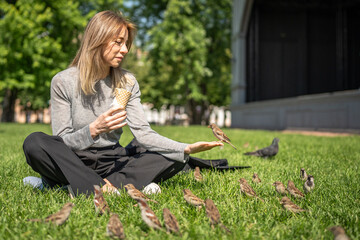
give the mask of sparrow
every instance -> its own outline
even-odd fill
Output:
[[[222,142],[228,143],[230,145],[236,150],[238,149],[231,143],[229,138],[227,136],[215,123],[211,123],[208,127],[212,129],[214,136]]]
[[[94,203],[96,212],[101,215],[105,213],[109,213],[110,211],[109,207],[104,197],[101,189],[99,185],[94,185],[94,194],[95,192],[94,199]]]
[[[313,190],[315,186],[314,181],[314,177],[312,175],[308,175],[307,180],[304,184],[303,188],[305,193],[309,193]]]
[[[275,156],[278,152],[279,148],[278,143],[280,141],[278,138],[274,138],[271,145],[267,147],[251,152],[247,152],[243,154],[245,155],[249,155],[254,156],[261,157],[265,158]]]
[[[285,187],[283,183],[279,181],[276,181],[271,185],[275,186],[275,190],[280,194],[282,195],[286,195],[288,192],[288,191]]]
[[[252,177],[252,181],[255,183],[260,183],[261,181],[261,180],[258,175],[257,173],[254,173]]]
[[[242,192],[246,195],[250,197],[253,197],[257,198],[263,202],[264,202],[264,200],[258,197],[256,193],[253,189],[244,178],[240,178],[239,183],[240,181],[240,188],[241,192]]]
[[[196,165],[194,172],[194,176],[196,181],[201,182],[203,181],[203,177],[200,171],[200,168],[197,166]]]
[[[297,188],[296,187],[294,183],[290,180],[289,180],[287,185],[287,189],[290,194],[296,198],[303,198],[304,196],[304,194]]]
[[[190,204],[201,209],[201,207],[205,204],[204,200],[201,199],[192,193],[191,190],[187,189],[184,189],[183,191],[184,195],[184,199]]]
[[[168,208],[164,208],[163,211],[163,217],[165,226],[167,230],[167,232],[171,232],[180,234],[179,226],[178,222],[176,218],[170,211]]]
[[[108,236],[120,239],[124,239],[125,237],[123,226],[119,218],[118,214],[112,213],[106,228]]]
[[[44,219],[30,219],[27,221],[38,222],[50,222],[58,226],[62,225],[69,217],[72,209],[75,205],[74,203],[68,202],[62,208],[62,209],[55,213],[50,215]]]
[[[243,146],[244,148],[248,148],[250,144],[248,143],[250,142],[246,142]]]
[[[350,240],[350,239],[345,232],[345,230],[340,226],[334,226],[327,229],[332,232],[334,235],[334,240]]]
[[[227,227],[222,224],[220,220],[221,216],[218,209],[217,208],[214,203],[211,199],[206,199],[205,202],[205,207],[206,213],[209,219],[210,219],[211,227],[214,228],[214,225],[218,225],[228,232],[231,233],[231,232]]]
[[[280,203],[285,209],[290,211],[294,213],[297,213],[306,211],[295,204],[286,196],[284,196],[280,201]]]
[[[139,198],[137,199],[136,200],[141,210],[141,216],[143,220],[150,228],[155,229],[162,230],[162,227],[159,220],[156,216],[154,212],[152,210],[147,204],[146,200],[142,199],[143,198]]]
[[[300,176],[301,180],[307,180],[307,174],[304,168],[301,168],[300,172]]]
[[[151,201],[157,203],[159,203],[158,202],[147,197],[147,196],[137,189],[136,189],[134,185],[129,183],[124,186],[127,191],[127,192],[131,198],[135,200],[140,199],[140,198],[145,200],[146,201]]]

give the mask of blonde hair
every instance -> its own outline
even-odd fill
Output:
[[[126,27],[128,34],[128,40],[126,44],[128,50],[130,50],[136,31],[135,25],[123,17],[121,13],[110,11],[102,11],[93,16],[87,25],[82,39],[80,47],[75,57],[69,67],[77,67],[79,71],[80,86],[83,92],[87,95],[96,93],[95,86],[96,82],[104,78],[109,74],[108,70],[105,66],[105,61],[103,57],[103,53],[108,43],[117,38],[124,27]],[[121,62],[118,68],[110,67],[110,74],[113,89],[120,87],[125,87],[127,83],[133,85],[132,79],[126,76],[127,71],[121,68]]]

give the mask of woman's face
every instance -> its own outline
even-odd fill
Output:
[[[112,41],[108,43],[104,51],[103,55],[106,65],[110,67],[115,67],[113,68],[119,67],[120,62],[121,62],[124,57],[128,52],[128,47],[127,49],[126,43],[128,39],[128,30],[124,27],[117,38]]]

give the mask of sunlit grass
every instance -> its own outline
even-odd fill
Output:
[[[230,165],[249,165],[253,168],[226,172],[210,171],[202,171],[205,182],[199,183],[194,180],[192,172],[179,174],[167,181],[160,184],[162,191],[161,195],[152,196],[159,204],[149,203],[162,223],[162,208],[168,207],[179,221],[182,237],[148,229],[141,219],[139,209],[123,190],[121,196],[105,196],[112,211],[118,213],[124,226],[127,239],[170,239],[174,238],[193,239],[328,239],[333,236],[326,228],[333,225],[342,225],[352,239],[360,239],[360,190],[359,186],[360,178],[359,170],[360,160],[360,136],[334,137],[321,137],[284,134],[280,132],[231,129],[223,129],[239,149],[237,152],[228,145],[222,149],[216,149],[194,155],[206,159],[227,158]],[[40,131],[51,134],[51,126],[36,124],[32,125],[10,124],[1,123],[0,128],[0,199],[1,216],[0,229],[0,239],[107,239],[106,226],[109,216],[96,216],[92,199],[81,196],[71,200],[65,192],[52,190],[42,192],[23,186],[22,179],[27,176],[40,176],[27,165],[22,149],[22,144],[26,136],[32,132]],[[289,179],[293,180],[298,188],[302,190],[302,182],[299,177],[299,169],[303,167],[315,177],[316,189],[303,200],[293,199],[295,203],[310,211],[296,215],[285,211],[279,205],[279,197],[270,184],[277,180],[286,184]],[[201,198],[211,198],[220,210],[223,222],[233,233],[228,235],[220,228],[212,229],[204,211],[198,211],[184,201],[182,193],[183,188],[188,188]],[[190,143],[198,141],[216,141],[210,129],[202,126],[186,127],[162,127],[154,126],[154,130],[165,136],[178,141]],[[75,206],[68,221],[62,226],[57,227],[47,224],[27,222],[28,218],[42,218],[58,210],[67,201],[75,202]],[[280,137],[280,151],[275,158],[266,160],[242,155],[245,151],[254,150],[256,146],[261,148],[269,145],[274,137]],[[241,176],[246,178],[261,198],[265,199],[265,203],[245,197],[239,193],[238,180]],[[133,138],[127,127],[120,143],[124,146]],[[254,172],[258,173],[263,182],[255,185],[251,181],[251,177]],[[248,142],[250,146],[246,149],[242,146]]]

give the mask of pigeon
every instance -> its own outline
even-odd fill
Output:
[[[211,123],[208,127],[212,129],[214,136],[222,142],[228,143],[230,145],[236,150],[238,149],[231,143],[229,138],[227,136],[215,123]]]
[[[94,193],[95,191],[94,199],[94,203],[96,212],[101,215],[106,213],[110,213],[110,210],[108,205],[104,197],[101,189],[99,185],[94,185]]]
[[[219,211],[212,200],[210,199],[206,199],[205,202],[205,207],[206,213],[210,221],[212,228],[214,228],[214,225],[218,225],[228,232],[231,233],[231,231],[225,226],[220,222],[221,215],[220,215]]]
[[[276,181],[271,185],[275,186],[275,190],[280,194],[282,195],[286,195],[288,192],[288,191],[285,187],[283,183],[279,181]]]
[[[258,175],[257,173],[254,173],[252,177],[252,181],[255,183],[260,183],[261,181],[261,180]]]
[[[309,193],[313,190],[315,186],[314,181],[314,177],[312,175],[308,175],[307,181],[304,184],[303,188],[305,193]]]
[[[119,218],[118,214],[112,213],[112,214],[107,225],[107,228],[106,228],[108,236],[120,239],[124,239],[125,237],[123,226]]]
[[[192,193],[191,190],[187,189],[184,189],[183,191],[184,195],[184,199],[190,204],[196,207],[198,207],[198,209],[202,209],[200,208],[205,204],[204,200],[201,199]]]
[[[345,232],[345,230],[340,226],[334,226],[327,229],[330,230],[334,235],[334,240],[350,240],[350,239]]]
[[[257,150],[253,152],[247,152],[243,154],[245,155],[249,155],[254,156],[261,157],[265,158],[275,156],[278,152],[279,148],[278,144],[279,140],[278,138],[274,138],[271,145],[267,147]]]
[[[286,196],[284,196],[280,201],[280,203],[285,209],[294,213],[297,213],[306,211],[295,204]]]
[[[201,182],[203,181],[203,177],[200,171],[200,168],[197,166],[196,165],[194,172],[194,176],[196,181]]]
[[[307,174],[304,168],[301,168],[300,172],[300,176],[301,180],[307,180]]]
[[[297,188],[296,187],[294,183],[290,179],[288,182],[287,189],[290,194],[296,198],[303,198],[304,196],[304,194]]]
[[[146,201],[151,201],[155,203],[159,203],[158,202],[147,197],[147,196],[137,189],[135,187],[133,184],[127,184],[124,186],[127,191],[127,192],[132,199],[136,200],[140,198],[145,200]]]
[[[63,206],[61,210],[55,213],[50,215],[44,219],[30,219],[27,221],[36,222],[50,222],[56,225],[57,226],[64,224],[69,217],[72,209],[75,205],[74,203],[68,202]]]
[[[241,192],[242,192],[246,195],[250,197],[254,197],[257,198],[263,202],[264,202],[264,200],[258,197],[256,193],[244,178],[240,178],[239,183],[240,181],[240,188]]]
[[[171,232],[180,234],[179,226],[178,222],[176,218],[170,211],[168,208],[164,208],[163,211],[163,217],[165,226],[167,230],[167,232]]]
[[[155,214],[152,210],[147,204],[146,200],[142,199],[143,198],[140,198],[136,199],[141,210],[141,216],[143,220],[149,227],[153,229],[162,230],[162,227],[159,220]]]

